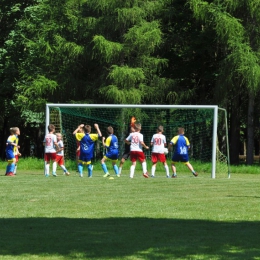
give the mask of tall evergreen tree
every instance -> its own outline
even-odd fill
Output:
[[[215,1],[189,0],[190,5],[195,17],[202,22],[204,30],[210,29],[215,31],[216,35],[216,41],[220,43],[219,46],[220,48],[216,50],[216,56],[220,53],[223,57],[219,72],[219,78],[216,90],[220,92],[223,100],[223,93],[225,93],[227,105],[230,107],[231,139],[231,163],[239,163],[239,153],[240,127],[242,116],[241,109],[248,107],[247,118],[247,164],[253,164],[254,138],[254,102],[260,87],[259,41],[260,31],[260,14],[259,12],[260,2],[256,0],[226,1]],[[246,95],[248,102],[248,106],[241,106],[241,102]]]

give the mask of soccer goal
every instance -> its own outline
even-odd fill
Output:
[[[127,136],[130,122],[130,118],[134,116],[142,125],[141,131],[144,136],[144,142],[148,145],[150,145],[151,138],[159,125],[164,125],[164,132],[168,143],[177,133],[178,127],[184,127],[185,131],[185,135],[189,140],[191,144],[189,155],[191,163],[196,161],[200,163],[201,167],[198,171],[202,173],[210,172],[212,178],[223,176],[230,178],[227,120],[226,110],[217,106],[197,105],[119,105],[107,104],[46,104],[46,133],[48,124],[54,124],[56,127],[56,132],[62,133],[65,146],[65,158],[75,160],[76,152],[76,143],[75,138],[72,134],[79,124],[88,124],[93,127],[94,122],[98,124],[103,135],[106,135],[106,127],[111,125],[114,129],[119,141],[120,152],[122,155],[124,148],[124,141]],[[95,145],[94,161],[102,158],[104,153],[101,141]],[[151,150],[146,150],[146,155],[149,161]],[[171,153],[168,153],[168,159],[171,160]]]

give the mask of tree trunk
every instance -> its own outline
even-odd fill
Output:
[[[254,162],[254,110],[255,96],[253,92],[254,91],[249,91],[248,113],[247,118],[247,142],[246,157],[246,161],[247,165],[252,165]]]
[[[239,160],[240,134],[240,115],[239,102],[240,98],[239,95],[235,95],[233,99],[231,104],[230,121],[230,163],[235,165],[239,164]]]

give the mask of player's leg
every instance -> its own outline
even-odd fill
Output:
[[[151,177],[155,177],[156,166],[157,164],[158,158],[157,157],[157,153],[152,153],[151,158],[152,163],[151,172]]]
[[[88,177],[91,178],[92,178],[93,172],[93,164],[92,166],[91,161],[87,162],[88,164],[87,165],[88,173]]]
[[[143,171],[143,177],[148,178],[149,176],[149,175],[147,171],[147,165],[145,156],[144,152],[138,152],[138,159],[141,163]]]
[[[8,162],[6,169],[6,174],[4,175],[9,176],[16,176],[14,175],[15,163],[15,158],[11,158],[13,159],[9,159]]]
[[[112,165],[115,173],[117,177],[120,177],[119,170],[117,164],[116,165],[117,160],[112,160]]]
[[[17,155],[15,155],[15,163],[14,172],[13,172],[16,176],[18,162],[19,160],[19,156]]]
[[[70,174],[66,168],[65,165],[64,160],[64,156],[58,155],[56,155],[56,160],[57,164],[61,167],[64,172],[65,175],[69,176]]]
[[[78,163],[77,167],[78,165],[78,168],[79,176],[82,177],[83,177],[83,161],[79,160]]]
[[[103,178],[104,177],[106,177],[110,176],[110,175],[107,168],[106,163],[105,163],[108,158],[107,156],[106,158],[106,154],[101,160],[101,166],[104,172]]]
[[[170,177],[169,174],[169,167],[168,167],[165,154],[158,154],[158,159],[164,166],[166,174],[166,177],[169,178]]]
[[[185,164],[195,177],[199,176],[198,175],[198,173],[194,170],[193,166],[188,162],[190,161],[186,162]]]
[[[123,165],[125,162],[130,156],[130,152],[125,152],[122,156],[119,167],[119,175],[121,175]]]
[[[51,158],[50,153],[45,153],[44,157],[45,163],[45,176],[48,177],[49,177],[50,166],[50,162]]]
[[[52,166],[52,174],[55,178],[57,176],[56,172],[57,168],[56,155],[56,153],[51,153],[50,156],[51,156]]]

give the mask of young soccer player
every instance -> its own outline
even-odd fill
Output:
[[[56,133],[57,140],[58,150],[56,150],[56,160],[57,164],[61,167],[64,172],[65,175],[69,176],[70,174],[66,168],[64,164],[64,144],[63,142],[61,133]]]
[[[18,144],[18,136],[20,135],[20,131],[18,127],[14,127],[10,128],[10,135],[7,140],[6,145],[6,157],[8,164],[7,164],[5,176],[15,176],[17,159],[18,159],[19,150],[17,150],[21,147]]]
[[[164,150],[166,146],[166,138],[164,134],[163,136],[163,126],[159,125],[157,129],[157,133],[152,136],[151,142],[152,150],[152,154],[151,159],[153,164],[152,166],[151,173],[151,177],[154,177],[155,175],[156,165],[158,161],[162,162],[162,163],[164,166],[166,173],[166,177],[169,178],[169,168],[167,164],[166,159],[164,152]]]
[[[98,124],[94,124],[94,128],[97,130],[97,134],[91,134],[91,127],[92,126],[88,125],[80,124],[77,129],[75,129],[73,133],[78,141],[80,142],[80,155],[79,159],[78,168],[79,176],[83,178],[83,169],[84,165],[87,165],[88,173],[88,177],[92,178],[93,165],[91,164],[91,160],[93,157],[94,150],[95,144],[99,137],[103,137],[100,130]],[[81,133],[79,132],[80,128],[83,128],[85,132]]]
[[[120,161],[119,168],[119,175],[121,175],[123,165],[125,162],[130,156],[130,145],[126,143],[125,144],[125,148],[124,152]],[[130,132],[129,130],[128,135],[133,132],[135,131],[133,126],[131,126],[130,128]]]
[[[130,135],[126,138],[125,143],[126,143],[130,145],[130,156],[132,163],[131,167],[130,168],[130,178],[133,178],[136,165],[136,161],[139,160],[142,166],[143,172],[143,176],[146,178],[150,177],[149,176],[147,170],[146,158],[144,153],[142,149],[144,147],[145,149],[149,149],[149,147],[144,143],[143,138],[143,134],[140,133],[141,129],[141,125],[140,123],[136,123],[134,127],[135,131],[136,132],[130,133]]]
[[[80,153],[80,141],[76,140],[76,147],[77,145],[76,152],[76,159],[77,167],[77,171],[78,173],[78,168]],[[84,133],[83,127],[82,129],[81,127],[78,131],[78,133]]]
[[[52,124],[51,123],[48,127],[48,129],[49,133],[47,134],[46,135],[44,139],[43,144],[45,147],[44,162],[45,160],[45,176],[48,177],[49,177],[50,165],[50,161],[52,161],[52,174],[55,178],[57,176],[56,171],[57,167],[56,156],[56,150],[60,149],[59,148],[57,142],[57,138],[55,134],[55,126]]]
[[[103,157],[101,161],[101,165],[103,170],[105,174],[104,173],[103,177],[107,177],[110,176],[109,172],[108,172],[106,164],[106,160],[111,160],[114,171],[117,177],[120,177],[118,170],[118,166],[116,164],[119,155],[118,144],[118,139],[116,135],[114,135],[114,130],[112,126],[108,126],[110,127],[107,127],[107,134],[109,135],[107,138],[103,137],[102,140],[103,145],[106,150],[106,154]]]
[[[185,129],[181,127],[179,128],[178,129],[178,135],[174,136],[170,142],[168,146],[168,150],[170,151],[175,144],[175,149],[174,153],[172,157],[172,161],[171,165],[172,171],[173,173],[172,178],[176,178],[177,177],[176,168],[175,164],[178,162],[181,162],[185,164],[190,170],[195,177],[199,176],[198,175],[198,173],[194,171],[193,167],[189,162],[189,158],[188,151],[190,148],[190,143],[187,137],[184,136],[185,130]]]

